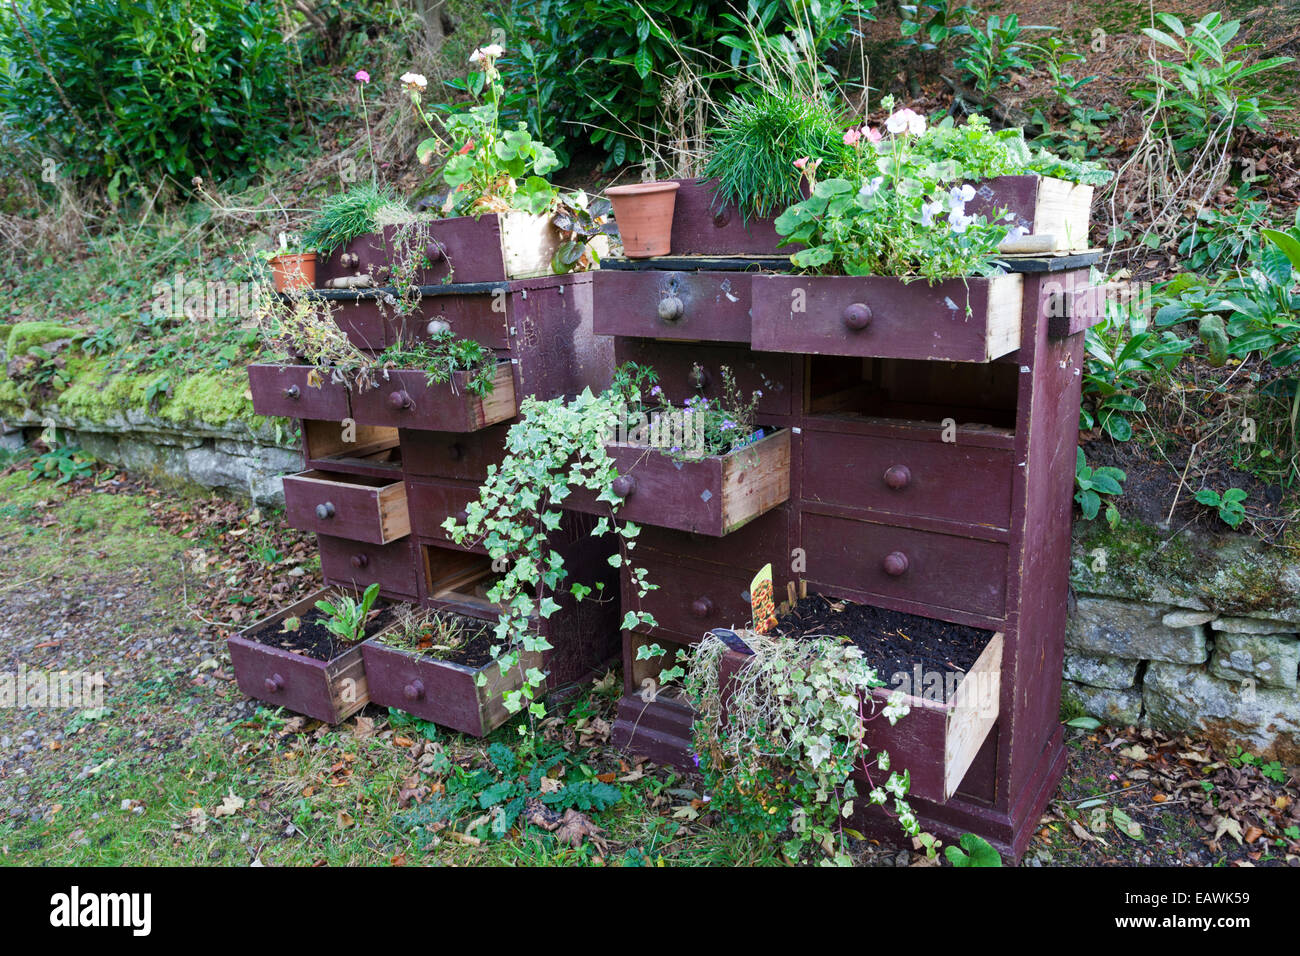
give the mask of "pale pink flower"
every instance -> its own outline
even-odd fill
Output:
[[[364,70],[358,70],[354,77],[355,80],[364,84],[368,84],[370,81],[370,74]]]
[[[904,108],[897,111],[886,119],[886,128],[892,134],[897,135],[906,132],[916,135],[920,135],[925,132],[926,124],[926,119],[909,108]]]
[[[797,169],[802,170],[805,168],[809,161],[809,157],[803,157],[794,161],[794,165]]]
[[[846,131],[843,136],[843,143],[847,146],[853,146],[857,144],[861,138],[862,134],[861,130],[855,127]]]
[[[863,129],[866,139],[873,144],[879,144],[883,138],[878,129],[864,125]]]

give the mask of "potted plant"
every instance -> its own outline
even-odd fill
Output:
[[[269,255],[267,261],[271,273],[273,289],[278,293],[287,294],[305,290],[312,290],[315,286],[317,253],[303,249],[293,250],[287,243],[283,243],[280,250]]]
[[[366,705],[369,697],[361,653],[362,645],[389,627],[392,609],[386,606],[376,607],[380,586],[374,583],[359,597],[343,589],[325,588],[228,638],[228,645],[238,686],[245,695],[330,723],[338,723]]]
[[[614,217],[618,225],[625,255],[629,258],[649,258],[668,255],[671,250],[671,239],[674,206],[679,183],[672,180],[646,182],[606,188],[605,194],[613,204]]]

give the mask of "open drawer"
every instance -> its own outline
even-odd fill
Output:
[[[950,279],[931,285],[920,279],[907,282],[895,277],[761,275],[753,277],[752,346],[755,350],[804,354],[980,362],[987,362],[1020,348],[1022,316],[1023,277],[1017,273],[986,277]]]
[[[605,444],[607,454],[615,461],[619,476],[612,491],[623,499],[616,516],[627,521],[721,537],[788,500],[790,492],[790,431],[782,428],[747,446],[727,454],[691,460],[677,459],[658,449],[639,444],[613,442]],[[571,494],[564,507],[603,514],[608,513],[609,506],[588,492]]]
[[[317,600],[332,598],[340,589],[324,588],[227,639],[238,688],[248,696],[329,723],[338,723],[365,706],[370,699],[362,657],[363,641],[350,644],[314,633],[312,620]],[[365,640],[378,636],[389,624],[391,615],[381,607],[366,630]],[[295,630],[285,631],[285,621],[298,620]]]
[[[396,708],[439,725],[476,736],[485,736],[511,717],[503,698],[505,693],[524,687],[526,671],[544,666],[541,652],[521,652],[519,663],[503,673],[496,660],[461,663],[454,659],[440,659],[403,648],[372,641],[363,650],[372,701],[380,705]]]
[[[427,371],[416,369],[395,369],[387,371],[387,379],[378,387],[352,393],[352,411],[354,419],[360,424],[449,432],[471,432],[514,417],[517,413],[512,365],[503,361],[496,366],[491,390],[481,397],[469,389],[471,374],[456,371],[447,382],[431,382]]]
[[[286,513],[289,523],[296,528],[374,544],[385,544],[407,536],[411,530],[406,487],[400,476],[383,478],[310,470],[283,478]]]
[[[993,633],[976,661],[948,694],[943,675],[934,675],[934,688],[929,681],[903,696],[911,711],[892,726],[880,713],[895,689],[891,687],[876,688],[872,693],[876,715],[867,721],[864,744],[872,754],[883,750],[889,754],[891,770],[910,772],[910,796],[943,804],[957,791],[997,720],[1000,712],[1001,674],[1004,634]],[[726,682],[751,659],[746,655],[729,650],[720,664],[719,680]]]

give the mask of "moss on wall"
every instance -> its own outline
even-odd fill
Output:
[[[5,354],[11,358],[24,355],[29,348],[65,338],[77,338],[83,336],[84,332],[76,328],[49,321],[31,321],[18,323],[9,327],[5,342]]]

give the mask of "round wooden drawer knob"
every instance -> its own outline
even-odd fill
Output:
[[[904,465],[895,465],[888,468],[884,473],[883,479],[885,484],[890,488],[894,490],[901,490],[909,485],[912,477],[909,468]]]
[[[680,319],[684,313],[684,305],[681,299],[675,296],[670,296],[660,300],[658,307],[658,314],[661,319],[666,322],[674,322]]]
[[[697,391],[704,391],[709,385],[711,381],[711,376],[708,370],[696,365],[688,375],[688,381],[691,387]]]
[[[411,408],[413,404],[409,395],[405,390],[399,390],[390,394],[389,399],[390,407],[396,410],[403,410]]]
[[[264,684],[265,690],[269,693],[276,693],[282,690],[285,685],[283,677],[279,673],[274,673],[273,675],[265,679]]]
[[[453,460],[458,461],[464,457],[464,448],[458,443],[452,443],[448,448],[448,457]]]
[[[435,263],[440,261],[445,258],[445,250],[441,244],[435,241],[427,244],[424,251],[426,259],[431,263]]]
[[[335,506],[330,502],[325,502],[316,506],[315,512],[318,519],[325,520],[332,518],[335,514]]]
[[[425,693],[425,687],[420,679],[416,679],[405,685],[403,689],[403,695],[408,700],[417,700],[423,698]]]
[[[731,222],[731,208],[728,206],[720,209],[715,212],[712,218],[713,224],[716,228],[724,228]]]
[[[885,556],[883,563],[883,568],[886,573],[892,576],[897,577],[903,575],[909,569],[909,560],[903,552],[899,551],[894,551]]]
[[[301,394],[299,386],[295,384],[289,386],[282,391],[285,398],[292,400],[297,400]]]
[[[637,484],[635,477],[620,475],[612,481],[612,490],[614,494],[620,498],[628,498],[635,492]]]
[[[435,318],[430,320],[426,326],[427,335],[436,336],[450,331],[451,327],[450,323],[443,319],[439,319]]]
[[[865,303],[853,303],[845,309],[842,318],[846,327],[854,331],[860,331],[864,329],[870,324],[872,317],[872,310]]]
[[[714,603],[706,596],[695,599],[691,606],[691,613],[698,618],[705,618],[711,616],[714,610]]]
[[[357,554],[352,556],[350,564],[355,568],[360,569],[367,567],[369,563],[369,557],[365,554]]]

